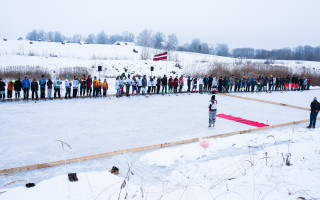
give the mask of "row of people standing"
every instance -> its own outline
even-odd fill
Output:
[[[187,81],[188,89],[189,93],[192,85],[191,93],[197,91],[197,86],[199,85],[199,93],[211,91],[228,92],[252,92],[256,91],[258,92],[265,91],[290,90],[288,89],[295,90],[309,90],[312,82],[311,78],[302,77],[298,77],[294,75],[290,78],[289,75],[286,77],[276,77],[271,75],[270,77],[266,76],[267,77],[261,76],[255,78],[255,76],[248,77],[244,76],[240,78],[233,75],[230,77],[220,77],[217,81],[217,78],[212,76],[208,77],[207,76],[203,76],[192,78],[189,76]]]
[[[134,76],[131,78],[132,77],[130,75],[126,76],[118,76],[116,79],[115,85],[116,93],[116,97],[121,97],[124,93],[124,87],[126,90],[126,96],[130,96],[130,87],[131,89],[131,95],[138,95],[143,94],[141,95],[152,94],[160,94],[160,89],[162,85],[162,89],[161,93],[163,94],[167,94],[168,92],[175,93],[182,92],[183,87],[184,83],[184,78],[182,74],[179,79],[177,75],[174,79],[171,75],[169,79],[168,79],[165,74],[162,78],[160,76],[156,77],[157,76],[150,76],[148,80],[146,76],[147,75],[139,76]]]
[[[54,90],[54,98],[61,98],[61,89],[62,81],[58,76],[53,82],[50,78],[46,80],[44,75],[42,75],[38,83],[35,78],[31,83],[27,76],[23,81],[20,81],[20,78],[8,82],[7,91],[7,99],[12,101],[13,91],[15,91],[15,99],[17,100],[21,98],[20,94],[23,90],[23,99],[28,101],[29,97],[29,92],[31,89],[31,94],[32,100],[38,100],[38,93],[40,93],[40,98],[45,99],[46,97],[46,90],[47,92],[47,98],[52,100],[52,90]],[[80,84],[80,96],[84,97],[87,91],[87,96],[91,96],[93,85],[93,97],[102,96],[107,96],[108,84],[106,78],[101,84],[100,78],[98,81],[96,77],[92,80],[90,74],[87,79],[83,76],[80,80],[75,76],[73,80],[69,80],[69,74],[64,81],[65,85],[65,98],[71,98],[71,88],[72,90],[72,97],[77,99],[79,87]],[[5,89],[6,85],[0,77],[0,100],[4,102],[6,94]]]

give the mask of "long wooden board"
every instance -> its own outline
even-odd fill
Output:
[[[194,139],[189,139],[165,143],[152,145],[133,148],[103,153],[72,158],[56,161],[43,163],[24,166],[5,169],[0,170],[0,175],[12,173],[16,173],[18,172],[45,168],[63,165],[66,164],[79,162],[89,160],[107,157],[128,153],[130,153],[149,150],[169,147],[184,144],[198,142],[200,138],[192,138]],[[202,138],[206,139],[213,139],[227,137],[235,135],[248,133],[275,128],[291,125],[303,123],[310,121],[307,119],[303,120],[286,123],[269,126],[258,128],[244,130],[227,133],[216,135],[204,137]],[[316,118],[320,120],[320,117]]]
[[[308,108],[306,108],[298,106],[291,105],[277,102],[270,101],[257,99],[253,98],[245,97],[240,96],[226,93],[218,93],[221,95],[228,96],[232,97],[239,98],[243,99],[256,101],[266,103],[277,105],[289,107],[298,109],[310,111],[310,109]]]

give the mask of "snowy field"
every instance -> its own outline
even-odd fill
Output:
[[[301,196],[307,199],[320,199],[319,183],[320,173],[320,147],[320,129],[306,130],[307,123],[298,125],[262,131],[219,139],[210,140],[210,148],[204,149],[197,143],[183,145],[157,150],[121,155],[55,167],[0,176],[0,200],[28,199],[118,199],[121,184],[126,180],[126,186],[120,194],[122,200],[128,192],[128,199],[296,199]],[[0,105],[1,136],[0,145],[0,169],[51,161],[129,148],[214,135],[235,131],[251,129],[255,127],[219,118],[214,129],[208,127],[208,102],[211,96],[197,94],[161,96],[101,99],[80,99],[32,102],[8,102]],[[227,114],[272,125],[309,118],[309,112],[302,110],[219,95],[217,95],[219,113]],[[262,99],[302,106],[308,108],[313,97],[319,94],[317,90],[301,92],[236,94]],[[78,172],[79,182],[69,184],[66,173]],[[114,166],[119,167],[120,173],[117,177],[108,172]],[[22,187],[28,182],[35,182],[37,186],[30,189]],[[72,147],[63,148],[58,140],[64,141]],[[129,174],[130,180],[126,179],[128,168],[133,172]],[[288,167],[285,163],[287,156],[290,161]]]
[[[156,62],[152,61],[153,55],[164,52],[160,50],[135,46],[103,45],[95,44],[83,44],[83,45],[71,43],[64,44],[52,42],[39,42],[35,41],[31,45],[29,41],[21,40],[23,41],[11,40],[6,41],[0,40],[0,67],[23,66],[38,66],[45,69],[54,75],[54,72],[59,72],[60,68],[73,67],[84,67],[88,68],[92,75],[98,76],[97,66],[103,66],[103,70],[100,77],[106,77],[117,76],[125,72],[132,74],[150,74],[150,67],[154,66],[154,75],[174,75],[174,73],[180,74],[206,73],[207,70],[212,68],[213,64],[221,63],[231,68],[237,63],[264,63],[266,60],[252,59],[241,59],[196,53],[172,51],[168,53],[168,61],[160,62]],[[276,60],[273,65],[285,66],[293,69],[294,73],[305,69],[309,69],[313,72],[320,72],[320,62],[304,61],[298,61],[294,60],[290,61]],[[137,50],[140,53],[134,53],[133,49]],[[143,55],[149,55],[142,60]]]

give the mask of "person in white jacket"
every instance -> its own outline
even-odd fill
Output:
[[[273,81],[273,86],[272,90],[275,91],[276,89],[276,78],[277,80],[276,76],[274,76]]]
[[[126,96],[129,97],[130,95],[129,93],[130,89],[131,84],[132,86],[132,81],[130,77],[130,75],[128,75],[128,76],[125,82],[127,83],[125,83],[126,85]]]
[[[74,75],[73,86],[73,98],[76,98],[77,97],[77,93],[79,85],[79,81],[77,77],[75,76]]]
[[[71,98],[70,94],[71,96],[71,89],[72,83],[68,80],[69,76],[69,75],[66,76],[65,85],[66,91],[65,95],[65,99],[69,98],[67,97]]]
[[[147,82],[148,88],[147,93],[150,94],[151,92],[151,91],[153,80],[152,76],[150,76],[148,80],[148,84]]]
[[[137,94],[140,94],[141,89],[142,85],[142,80],[140,75],[139,74],[137,81],[138,91],[137,89]]]
[[[209,126],[207,127],[211,127],[211,124],[213,128],[215,125],[216,116],[217,108],[217,100],[215,100],[215,95],[212,95],[211,99],[209,103]]]
[[[152,86],[152,93],[156,93],[156,90],[157,80],[156,76],[153,77]]]
[[[201,76],[199,80],[199,93],[202,94],[203,92],[203,77]]]
[[[115,87],[116,91],[117,91],[116,96],[118,99],[121,95],[121,91],[120,84],[119,75],[116,79],[115,83]]]
[[[215,93],[216,93],[217,89],[217,84],[218,86],[216,77],[214,77],[212,83],[212,92]]]

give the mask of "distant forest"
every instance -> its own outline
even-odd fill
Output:
[[[237,48],[230,50],[227,44],[221,44],[221,43],[214,45],[203,42],[196,38],[191,41],[191,43],[186,43],[182,45],[179,45],[179,41],[176,34],[172,33],[167,36],[161,32],[153,32],[150,30],[145,29],[136,36],[132,32],[125,31],[121,34],[112,35],[108,35],[103,31],[97,34],[90,34],[85,37],[78,34],[71,36],[66,36],[57,31],[52,31],[48,32],[41,30],[33,30],[26,35],[26,40],[37,41],[63,42],[70,43],[82,43],[82,42],[90,44],[113,44],[118,41],[129,42],[133,42],[140,46],[149,47],[170,51],[171,50],[191,52],[238,58],[258,59],[275,60],[295,60],[316,61],[320,61],[320,46],[314,47],[308,45],[291,48],[285,48],[269,50],[249,48]]]

